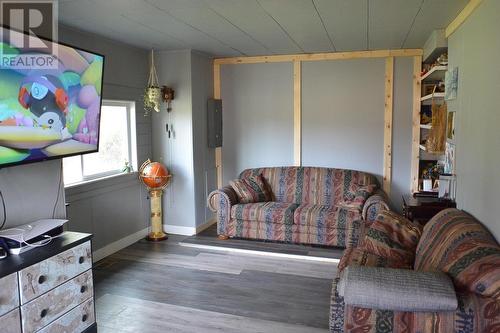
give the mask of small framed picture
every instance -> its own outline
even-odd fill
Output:
[[[451,100],[456,99],[457,95],[458,85],[458,67],[455,67],[451,70],[446,72],[445,75],[445,100]]]

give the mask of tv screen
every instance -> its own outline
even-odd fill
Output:
[[[36,45],[35,41],[28,42],[26,38],[35,38],[3,27],[0,32],[0,167],[33,162],[98,151],[99,127],[104,57],[101,55],[59,43],[43,40],[44,46],[34,50],[31,44]]]

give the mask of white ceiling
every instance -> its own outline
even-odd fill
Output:
[[[104,36],[146,49],[174,50],[191,48],[218,56],[260,55],[406,48],[421,48],[433,29],[445,28],[465,6],[468,0],[59,0],[59,19],[63,24]]]

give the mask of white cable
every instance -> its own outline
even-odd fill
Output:
[[[34,248],[48,245],[53,239],[54,237],[45,234],[40,236],[46,238],[36,243],[28,243],[24,238],[24,236],[26,232],[26,230],[19,228],[11,228],[7,230],[16,230],[21,231],[21,233],[10,236],[20,236],[21,238],[21,243],[24,244],[29,247],[34,247]]]

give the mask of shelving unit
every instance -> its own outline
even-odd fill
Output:
[[[447,66],[435,66],[421,77],[421,81],[424,82],[437,81],[444,80],[445,74],[447,70]]]
[[[445,93],[443,92],[437,92],[433,94],[429,94],[421,97],[421,102],[428,101],[432,99],[434,97],[436,99],[444,99],[445,95]]]

